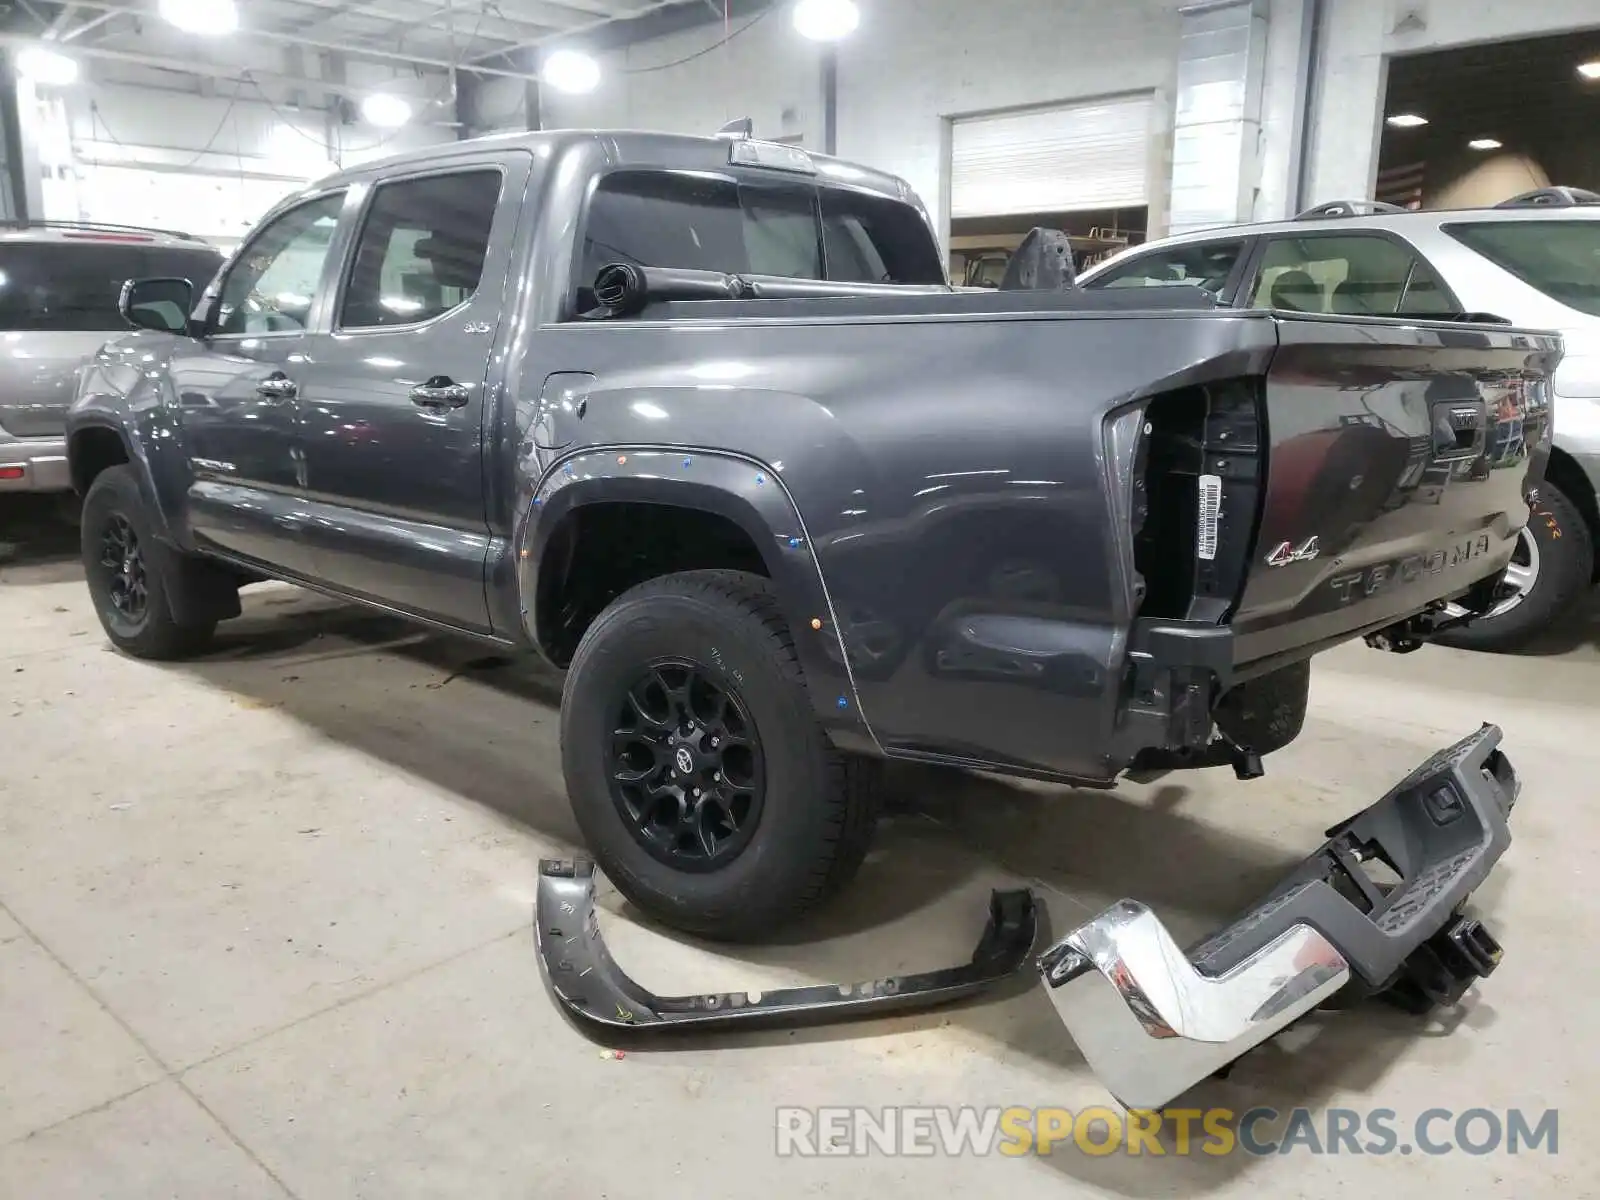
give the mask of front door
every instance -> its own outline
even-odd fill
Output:
[[[260,230],[229,267],[210,306],[206,338],[181,344],[171,368],[191,470],[190,517],[195,540],[232,555],[290,574],[310,574],[311,559],[303,539],[302,456],[298,428],[298,398],[294,375],[304,358],[309,327],[345,195],[335,191],[283,212]]]
[[[448,170],[381,181],[371,190],[329,331],[309,339],[305,364],[296,370],[305,447],[309,531],[318,577],[345,592],[461,628],[489,630],[484,574],[489,542],[484,483],[484,427],[491,399],[490,360],[497,342],[520,205],[531,162],[524,153],[505,153],[453,164]]]

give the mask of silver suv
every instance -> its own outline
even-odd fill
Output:
[[[1479,649],[1517,650],[1581,600],[1595,581],[1600,532],[1600,195],[1567,188],[1546,188],[1485,210],[1411,211],[1371,202],[1332,202],[1284,222],[1218,228],[1150,242],[1130,249],[1086,272],[1080,281],[1085,288],[1198,285],[1227,305],[1341,314],[1441,316],[1464,312],[1491,314],[1523,327],[1560,330],[1567,354],[1555,377],[1555,440],[1545,482],[1538,490],[1533,514],[1491,614],[1438,640]]]
[[[38,222],[0,226],[0,492],[69,492],[63,418],[76,393],[79,367],[109,339],[129,329],[117,310],[124,281],[155,276],[188,278],[200,290],[215,276],[223,260],[220,253],[201,239],[178,233],[77,223]]]

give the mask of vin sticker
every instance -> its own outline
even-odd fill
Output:
[[[1221,476],[1204,474],[1199,477],[1199,508],[1197,538],[1197,553],[1200,560],[1213,561],[1216,557],[1218,546],[1218,531],[1222,485]]]

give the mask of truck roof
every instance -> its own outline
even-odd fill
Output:
[[[562,129],[558,130],[494,134],[468,140],[425,147],[355,165],[318,182],[318,188],[354,181],[376,172],[388,173],[396,168],[440,162],[494,148],[517,147],[556,154],[580,144],[598,142],[605,144],[608,160],[614,165],[686,170],[715,170],[727,167],[732,139],[725,136],[702,136],[631,130]],[[913,203],[917,200],[909,185],[897,176],[826,155],[803,150],[815,166],[819,180]]]

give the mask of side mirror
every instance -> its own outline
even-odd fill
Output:
[[[119,313],[131,327],[181,335],[190,334],[190,315],[193,305],[193,284],[188,280],[176,278],[154,278],[127,281],[123,286],[119,300]]]

